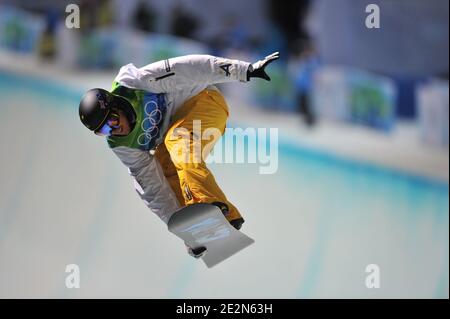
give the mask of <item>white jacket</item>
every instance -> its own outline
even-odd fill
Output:
[[[213,84],[235,81],[247,82],[247,71],[250,63],[206,55],[190,55],[159,61],[137,69],[133,64],[128,64],[122,67],[115,79],[119,84],[129,88],[144,90],[154,93],[164,93],[167,107],[167,114],[163,121],[162,130],[157,144],[162,143],[164,136],[168,129],[172,115],[189,99]],[[130,174],[134,180],[136,190],[147,206],[162,220],[167,224],[170,216],[181,207],[176,197],[164,175],[158,161],[148,152],[137,149],[120,146],[113,148],[113,151],[128,168]]]

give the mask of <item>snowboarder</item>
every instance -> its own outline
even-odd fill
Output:
[[[188,151],[194,147],[199,146],[202,154],[206,143],[193,137],[194,131],[194,121],[200,121],[202,133],[209,128],[215,128],[224,133],[229,112],[224,98],[214,84],[235,81],[247,82],[252,78],[260,78],[271,81],[264,68],[279,57],[280,53],[276,52],[255,63],[251,63],[206,55],[189,55],[163,60],[138,68],[132,64],[127,64],[121,68],[113,83],[111,92],[98,88],[87,91],[82,98],[79,107],[79,115],[82,123],[97,135],[106,136],[108,145],[128,169],[138,193],[146,205],[166,224],[173,213],[184,206],[196,203],[210,203],[218,206],[226,218],[236,229],[240,229],[244,220],[237,208],[228,200],[217,184],[202,158],[200,162],[193,160],[193,152]],[[187,148],[188,159],[181,159],[179,146]],[[209,146],[213,145],[221,136],[215,136],[212,141],[207,141]],[[190,249],[189,254],[197,256],[202,252],[194,252]]]

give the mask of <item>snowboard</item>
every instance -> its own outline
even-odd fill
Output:
[[[200,257],[209,269],[216,265],[252,244],[254,240],[233,227],[226,219],[219,207],[211,204],[200,203],[185,206],[185,207],[175,212],[170,218],[168,222],[168,227],[169,231],[176,235],[185,242],[186,245],[194,249],[201,247],[206,247],[205,253]]]

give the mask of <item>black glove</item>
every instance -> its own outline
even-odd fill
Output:
[[[275,52],[267,56],[262,60],[257,61],[257,62],[250,65],[247,71],[247,81],[249,81],[251,77],[255,77],[264,79],[268,81],[272,80],[271,79],[265,71],[265,67],[270,63],[275,60],[279,59],[279,52]]]

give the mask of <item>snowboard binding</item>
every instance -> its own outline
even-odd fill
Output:
[[[202,246],[196,248],[192,248],[188,246],[186,246],[188,251],[188,254],[193,257],[197,259],[203,256],[206,252],[206,247]]]
[[[228,205],[224,203],[220,202],[215,202],[211,203],[211,204],[216,206],[220,208],[222,212],[225,217],[228,215],[229,211]],[[238,218],[230,221],[229,222],[235,229],[240,230],[242,226],[242,224],[246,221],[242,218]]]

